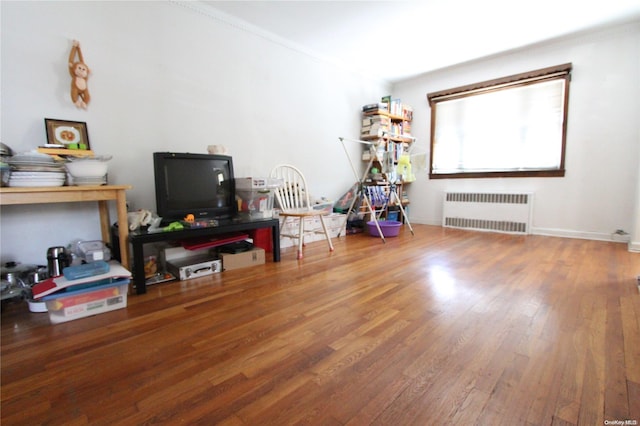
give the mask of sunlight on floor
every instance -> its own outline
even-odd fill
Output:
[[[436,298],[441,301],[446,301],[455,297],[458,293],[455,280],[448,269],[441,266],[432,266],[429,270],[429,276],[432,289]]]

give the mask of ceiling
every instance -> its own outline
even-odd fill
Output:
[[[640,18],[640,0],[608,0],[604,2],[577,0],[537,0],[533,2],[518,2],[511,0],[405,0],[383,1],[278,1],[274,0],[252,1],[201,1],[200,3],[226,21],[284,45],[387,81],[394,82],[438,69],[593,28]]]

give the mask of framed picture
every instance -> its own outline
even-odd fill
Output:
[[[87,150],[91,149],[90,148],[86,122],[81,122],[53,119],[45,118],[45,124],[47,136],[47,146],[52,147]]]

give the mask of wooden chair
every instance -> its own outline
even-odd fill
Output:
[[[323,233],[328,243],[330,251],[334,250],[328,230],[323,217],[331,213],[319,210],[314,210],[310,202],[308,189],[305,178],[301,171],[294,166],[283,164],[275,167],[271,171],[270,176],[281,181],[282,185],[275,190],[275,194],[277,202],[281,210],[279,214],[284,219],[280,225],[280,235],[290,237],[298,240],[298,244],[297,259],[302,259],[303,255],[304,235],[311,233]],[[305,229],[305,217],[318,217],[322,226],[322,231],[316,230]],[[297,234],[287,232],[285,225],[290,218],[297,218],[299,222],[298,230]]]

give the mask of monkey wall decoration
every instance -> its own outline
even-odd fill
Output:
[[[69,58],[69,71],[72,78],[71,87],[71,98],[74,104],[79,108],[86,109],[90,101],[90,96],[87,82],[90,72],[89,68],[84,61],[79,42],[74,39]],[[76,59],[76,54],[78,58]]]

